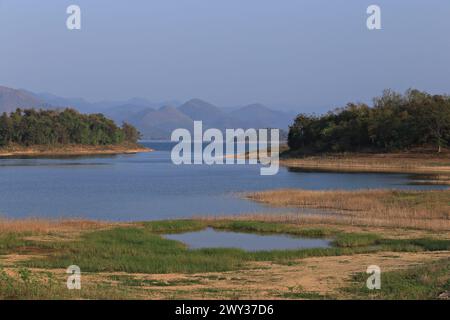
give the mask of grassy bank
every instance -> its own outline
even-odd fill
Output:
[[[280,161],[280,164],[288,167],[309,170],[341,171],[342,172],[376,172],[399,173],[447,174],[450,174],[450,153],[396,153],[374,154],[366,153],[332,154],[314,155],[310,156],[294,157],[287,153]]]
[[[148,152],[153,151],[138,144],[130,143],[122,143],[124,144],[95,146],[91,145],[76,145],[72,144],[64,145],[55,145],[51,146],[45,145],[36,145],[27,147],[16,145],[12,145],[0,148],[0,157],[29,156],[70,156],[93,155],[105,155],[124,154],[144,152]]]
[[[120,224],[81,221],[53,222],[40,220],[20,221],[0,221],[0,283],[0,298],[208,298],[316,298],[324,294],[328,297],[335,298],[344,297],[336,290],[349,285],[347,281],[354,271],[364,272],[366,260],[374,262],[388,260],[390,270],[399,265],[405,266],[448,256],[450,251],[450,240],[434,238],[419,238],[415,236],[397,239],[370,232],[346,232],[329,224],[321,227],[289,222],[270,222],[250,220],[198,219]],[[207,227],[232,231],[266,234],[287,234],[305,237],[324,237],[334,239],[331,248],[248,252],[237,249],[207,249],[189,250],[183,243],[163,238],[162,234],[200,230]],[[325,288],[315,292],[313,282],[308,285],[301,276],[292,278],[295,273],[317,277],[314,268],[334,267],[337,271],[343,269],[338,287],[332,290],[319,279]],[[81,291],[69,292],[65,287],[65,269],[72,264],[80,266],[83,276],[83,287]],[[355,290],[354,295],[360,296]]]

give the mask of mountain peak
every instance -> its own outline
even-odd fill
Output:
[[[178,108],[178,110],[194,120],[203,120],[207,126],[208,125],[214,122],[224,114],[222,110],[216,106],[205,101],[197,98],[190,100],[186,102]]]
[[[199,98],[193,98],[185,102],[185,104],[206,104],[211,105],[210,103],[206,102],[206,101]]]
[[[218,110],[220,109],[216,106],[208,102],[198,98],[194,98],[189,100],[180,106],[179,109],[201,109],[205,110],[209,109],[214,110]]]

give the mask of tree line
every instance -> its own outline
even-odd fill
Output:
[[[426,146],[433,146],[437,152],[441,152],[442,148],[450,146],[450,97],[446,95],[433,95],[417,90],[410,89],[404,95],[390,90],[385,90],[381,96],[375,98],[372,108],[363,103],[350,103],[343,107],[319,116],[315,115],[301,114],[297,116],[289,131],[288,138],[288,144],[291,150],[295,150],[301,153],[322,152],[391,151],[409,149]]]
[[[126,142],[136,143],[140,137],[139,132],[132,126],[126,123],[119,127],[111,120],[100,114],[82,114],[73,109],[55,110],[41,110],[29,109],[23,110],[19,108],[9,114],[3,113],[0,117],[0,146],[15,144],[26,146],[39,145],[73,144],[90,145],[105,145],[120,144]]]

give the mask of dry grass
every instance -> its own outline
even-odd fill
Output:
[[[247,195],[249,199],[277,207],[312,208],[321,209],[337,213],[333,215],[322,215],[302,217],[303,222],[315,223],[342,224],[377,227],[407,228],[438,231],[450,231],[450,191],[406,191],[384,190],[336,191],[316,191],[284,189],[279,190],[254,193]]]
[[[311,229],[328,231],[334,233],[373,233],[391,239],[400,239],[423,238],[450,239],[450,232],[437,232],[427,229],[409,229],[401,227],[397,227],[381,225],[373,225],[353,223],[344,217],[325,217],[319,214],[315,215],[299,213],[279,213],[275,214],[261,213],[250,213],[246,214],[219,216],[208,216],[196,217],[195,219],[207,222],[213,225],[217,222],[238,221],[250,221],[282,224],[286,226],[298,227],[300,231],[302,229],[311,230]]]
[[[0,221],[0,234],[11,233],[26,233],[39,234],[62,233],[77,233],[83,231],[101,229],[113,225],[112,223],[84,220],[56,220],[36,219],[32,218],[26,219],[2,219]]]
[[[450,154],[440,154],[400,153],[398,154],[343,154],[329,155],[313,156],[301,158],[287,158],[280,161],[282,165],[295,168],[337,171],[360,172],[383,172],[398,173],[402,172],[409,173],[450,173]]]
[[[450,186],[450,175],[438,174],[418,174],[411,177],[415,180],[411,183],[413,184],[420,185],[437,185]]]

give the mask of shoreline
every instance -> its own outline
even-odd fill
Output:
[[[280,159],[280,165],[287,167],[309,170],[318,170],[338,172],[386,173],[400,173],[423,174],[450,174],[450,154],[436,155],[413,153],[396,153],[368,154],[360,153],[358,154],[315,155],[313,156],[305,156],[304,158],[288,157]]]
[[[138,145],[126,145],[110,145],[100,146],[78,145],[65,145],[49,147],[50,146],[34,146],[28,147],[16,146],[5,148],[0,148],[0,157],[6,158],[20,156],[71,156],[108,155],[131,154],[150,152],[155,150]]]

